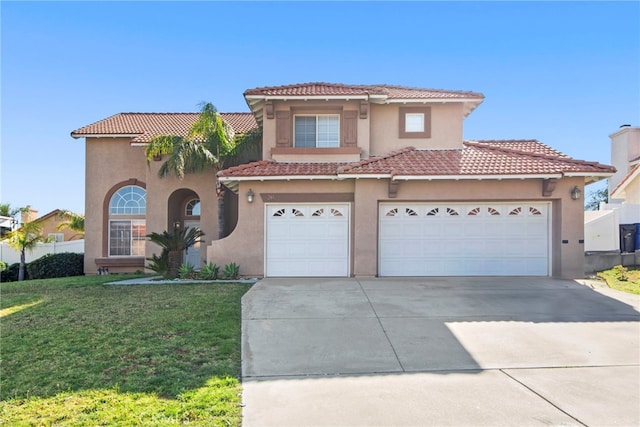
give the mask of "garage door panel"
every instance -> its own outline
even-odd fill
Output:
[[[386,275],[549,275],[549,230],[548,205],[543,203],[500,204],[483,202],[466,204],[393,204],[398,214],[393,216],[382,216],[389,208],[381,203],[379,233],[379,274]],[[415,215],[403,216],[409,208]]]
[[[273,277],[284,276],[296,277],[319,276],[346,277],[349,273],[349,204],[284,204],[282,205],[267,205],[266,211],[265,256],[265,275]]]

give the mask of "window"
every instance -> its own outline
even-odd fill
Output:
[[[407,113],[405,116],[405,132],[424,132],[424,113]]]
[[[296,115],[294,118],[294,147],[320,147],[340,147],[340,132],[339,115]]]
[[[146,192],[144,188],[136,186],[126,186],[117,191],[112,197],[109,206],[109,215],[144,215],[146,212]]]
[[[198,199],[193,199],[187,203],[186,208],[185,214],[188,216],[199,216],[200,214],[200,200]]]
[[[109,235],[108,239],[109,245],[109,256],[145,256],[146,224],[144,217],[146,213],[146,190],[138,186],[125,186],[116,192],[111,198],[109,205],[109,227],[108,231]]]
[[[109,234],[109,256],[145,256],[146,225],[144,220],[114,220],[110,221]]]
[[[399,138],[431,138],[431,111],[430,107],[399,107]]]
[[[63,242],[64,240],[64,234],[62,233],[48,233],[48,237],[47,240],[51,242]]]

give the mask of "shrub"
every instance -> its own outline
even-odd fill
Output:
[[[182,279],[195,279],[197,275],[195,268],[193,265],[187,263],[183,263],[179,268],[178,273],[178,277]]]
[[[66,253],[48,254],[33,261],[27,264],[26,269],[29,279],[38,279],[77,276],[84,274],[84,254],[65,252]]]
[[[615,278],[620,281],[627,281],[628,279],[628,273],[629,273],[627,268],[621,265],[617,265],[613,267],[613,273]]]
[[[200,279],[207,280],[214,280],[218,278],[220,267],[214,263],[210,262],[209,261],[201,270],[199,276]]]
[[[225,279],[237,279],[239,276],[239,265],[238,265],[234,262],[227,264],[224,267],[224,272],[223,274]]]
[[[0,273],[6,270],[7,268],[7,266],[5,262],[1,261],[0,262]]]
[[[4,271],[0,272],[0,282],[7,282],[18,281],[19,263],[15,263],[8,266]],[[25,281],[29,278],[28,270],[27,272],[25,268]]]
[[[153,254],[151,258],[147,258],[145,259],[151,262],[147,266],[149,269],[161,275],[166,276],[168,272],[168,251],[163,250],[160,256]]]

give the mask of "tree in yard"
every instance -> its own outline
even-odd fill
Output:
[[[56,228],[57,232],[67,228],[78,233],[72,237],[84,237],[85,221],[84,215],[75,213],[67,210],[61,210],[58,216],[65,221],[61,222]]]
[[[183,228],[176,227],[172,233],[165,231],[161,234],[156,232],[146,235],[150,240],[161,247],[162,251],[160,256],[155,255],[151,258],[146,258],[153,263],[147,267],[157,272],[170,277],[177,277],[179,268],[182,263],[182,252],[195,245],[206,234],[196,227],[192,228],[187,227]]]
[[[602,189],[596,190],[590,193],[590,196],[588,200],[585,205],[585,210],[592,211],[599,210],[600,204],[602,202],[608,202],[608,191],[607,187]]]
[[[34,221],[23,223],[20,228],[9,233],[5,237],[5,239],[10,246],[20,252],[20,261],[18,277],[18,281],[24,280],[24,274],[26,263],[26,256],[25,254],[27,250],[31,251],[35,247],[37,243],[43,241],[44,239],[41,234],[42,230],[40,225]]]
[[[239,161],[248,149],[258,146],[262,139],[262,130],[258,128],[241,135],[236,135],[230,125],[226,123],[213,104],[209,103],[203,103],[197,120],[192,126],[186,138],[173,135],[160,135],[153,138],[146,149],[147,162],[164,156],[168,156],[157,173],[161,178],[171,174],[181,179],[187,174],[200,172],[211,169],[221,170]],[[216,179],[216,192],[218,203],[218,238],[224,237],[225,230],[224,213],[224,187],[220,181]]]

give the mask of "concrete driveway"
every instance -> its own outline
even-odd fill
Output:
[[[640,426],[640,297],[576,282],[541,278],[447,278],[375,279],[266,279],[257,283],[243,298],[242,346],[243,402],[243,426],[452,426],[543,425]]]

